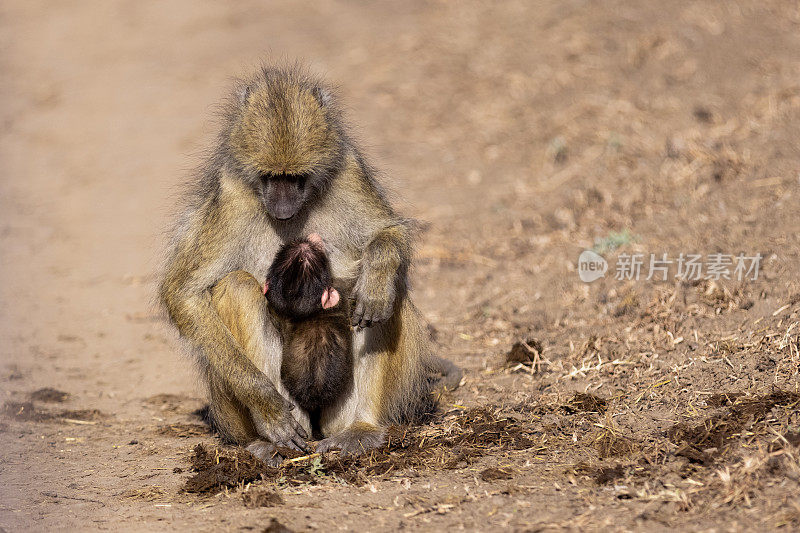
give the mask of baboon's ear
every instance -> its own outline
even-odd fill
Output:
[[[236,91],[236,95],[239,103],[241,105],[245,104],[249,96],[251,91],[249,85],[243,85],[238,87]]]
[[[324,248],[324,242],[321,237],[318,233],[312,233],[307,236],[307,240],[319,246]]]
[[[266,295],[268,291],[269,286],[269,282],[268,280],[264,283],[263,290],[264,295]]]
[[[327,309],[335,307],[338,303],[340,298],[338,291],[332,287],[330,287],[324,291],[321,298],[321,301],[323,309]]]
[[[329,105],[332,99],[332,94],[326,89],[322,87],[313,87],[312,92],[315,98],[322,107]]]

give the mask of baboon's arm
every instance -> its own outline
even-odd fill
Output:
[[[170,317],[182,336],[190,340],[197,350],[201,369],[228,386],[229,390],[245,405],[259,412],[268,420],[274,420],[285,411],[284,402],[274,385],[248,358],[212,306],[210,288],[230,270],[226,261],[222,260],[230,251],[220,243],[228,243],[227,236],[215,235],[215,228],[209,227],[210,223],[220,221],[214,216],[205,216],[205,223],[199,223],[196,231],[189,230],[177,244],[174,255],[169,262],[161,289],[161,297]]]
[[[359,275],[354,290],[355,303],[352,321],[353,326],[368,327],[375,323],[387,320],[392,314],[397,294],[406,291],[407,274],[412,252],[412,234],[410,224],[404,221],[397,221],[377,231],[368,243],[361,258]]]
[[[205,291],[200,294],[178,294],[167,300],[170,315],[182,335],[189,339],[200,352],[201,365],[218,380],[228,385],[229,388],[243,404],[255,408],[269,420],[279,416],[283,408],[283,401],[272,383],[244,354],[237,342],[211,306],[209,293]]]

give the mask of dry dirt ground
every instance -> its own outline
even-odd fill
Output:
[[[0,4],[1,335],[0,358],[0,527],[7,531],[86,530],[300,530],[726,530],[800,528],[800,423],[798,378],[800,321],[800,165],[800,9],[797,2],[766,0],[697,1],[401,2],[47,2],[30,0]],[[230,76],[244,73],[263,58],[302,58],[341,87],[353,123],[405,212],[428,222],[414,264],[415,299],[432,326],[440,352],[466,369],[462,388],[441,398],[441,411],[426,427],[394,429],[390,447],[354,462],[335,457],[299,459],[277,471],[266,470],[237,449],[222,447],[196,415],[204,397],[175,335],[152,302],[160,255],[176,185],[188,177],[214,134],[213,106],[227,90]],[[669,280],[615,280],[617,259],[637,253],[762,254],[758,280],[681,281]],[[594,246],[611,264],[605,279],[583,284],[575,268],[580,252]]]

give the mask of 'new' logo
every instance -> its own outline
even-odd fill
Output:
[[[591,250],[586,250],[580,254],[578,261],[578,272],[581,280],[588,283],[596,280],[604,276],[608,268],[608,263],[602,256]]]

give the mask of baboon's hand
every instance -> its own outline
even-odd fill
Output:
[[[259,433],[277,446],[282,446],[301,451],[308,451],[309,447],[305,439],[309,436],[290,413],[286,413],[283,417],[271,425],[269,429],[263,432],[259,431]]]
[[[356,284],[351,299],[352,313],[351,324],[355,327],[365,328],[387,320],[392,316],[395,298],[395,293],[390,283],[372,279],[363,275]]]
[[[291,412],[295,407],[289,402],[282,400],[283,404],[283,409],[279,416],[271,419],[264,416],[254,409],[251,409],[255,426],[258,433],[264,438],[277,446],[282,446],[301,451],[308,451],[309,447],[306,441],[308,435],[304,428],[300,425],[294,417]]]

